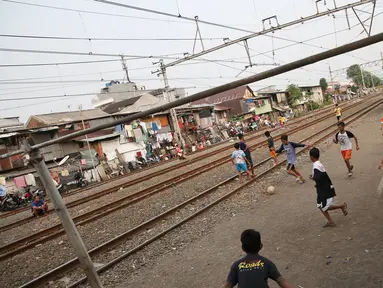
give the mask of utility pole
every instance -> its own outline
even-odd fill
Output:
[[[31,145],[34,145],[33,140],[29,138],[23,141],[27,153],[29,153],[31,163],[33,164],[38,173],[52,203],[64,229],[67,235],[67,237],[74,250],[79,262],[82,266],[92,288],[101,288],[103,287],[92,261],[87,251],[83,241],[60,195],[41,154],[39,149],[32,150]]]
[[[329,70],[331,82],[333,82],[333,79],[331,67],[329,65]]]
[[[120,55],[123,69],[125,71],[127,80],[130,83],[131,82],[129,77],[127,64],[125,59],[124,56],[125,55]]]
[[[383,52],[379,53],[381,54],[382,66],[382,70],[383,68]]]
[[[178,144],[179,142],[185,151],[185,146],[186,144],[182,136],[180,128],[178,122],[176,113],[175,108],[171,108],[170,111],[171,120],[174,128],[174,133],[175,139]],[[160,61],[156,63],[152,63],[155,64],[159,63],[161,72],[159,73],[162,75],[164,82],[165,86],[164,97],[166,101],[170,103],[171,101],[169,94],[169,84],[165,67],[162,59],[160,59]]]
[[[361,65],[359,65],[360,70],[361,74],[362,81],[363,85],[363,88],[366,89],[366,87],[363,73],[363,69]]]
[[[370,74],[372,85],[372,87],[375,91],[375,87],[373,78],[373,74],[371,72]]]

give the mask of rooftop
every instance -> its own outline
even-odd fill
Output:
[[[77,111],[65,112],[51,113],[47,114],[33,115],[28,119],[26,126],[28,126],[28,124],[32,118],[36,118],[40,121],[47,125],[55,125],[75,122],[79,122],[83,120],[90,120],[94,119],[110,117],[110,115],[100,109],[90,109],[88,110]]]
[[[24,125],[25,124],[19,121],[18,122],[18,118],[0,118],[0,129],[15,127],[23,127]]]

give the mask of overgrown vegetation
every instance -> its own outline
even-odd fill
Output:
[[[286,89],[288,93],[287,98],[288,103],[290,107],[293,107],[297,105],[297,102],[301,100],[303,95],[302,94],[301,90],[298,86],[294,84],[290,84]]]
[[[369,88],[383,84],[383,82],[381,78],[367,71],[363,70],[363,75],[362,73],[362,69],[361,68],[358,64],[355,64],[350,66],[347,70],[347,78],[352,80],[356,85],[361,86],[363,85],[363,80],[364,77],[364,82],[367,88]]]

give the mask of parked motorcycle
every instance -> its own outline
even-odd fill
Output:
[[[1,197],[0,202],[0,210],[1,212],[10,211],[14,210],[20,207],[26,206],[27,204],[26,200],[16,194],[10,193],[5,192],[5,195]]]

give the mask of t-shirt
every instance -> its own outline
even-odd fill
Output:
[[[269,288],[268,283],[269,278],[275,281],[281,276],[275,264],[266,258],[261,256],[258,254],[247,254],[246,256],[235,262],[234,262],[228,275],[227,282],[234,286],[238,284],[238,288]]]
[[[381,124],[383,124],[383,116],[381,119]]]
[[[274,148],[274,140],[272,136],[269,136],[267,139],[268,146],[271,151],[271,148]]]
[[[331,198],[335,196],[336,196],[334,187],[333,186],[331,180],[328,175],[324,167],[320,161],[317,161],[313,163],[312,174],[313,179],[316,183],[317,197],[317,204],[325,204],[327,199]]]
[[[247,145],[243,142],[241,142],[243,141],[239,142],[240,149],[243,151],[244,151],[246,158],[250,159],[251,158],[251,154],[249,149],[247,149]]]
[[[351,138],[354,138],[354,134],[346,130],[342,133],[340,132],[336,133],[335,139],[337,140],[340,145],[342,151],[347,150],[352,150],[352,145]]]
[[[246,163],[245,158],[246,157],[245,153],[241,150],[237,150],[232,153],[232,157],[234,160],[235,164],[244,164]]]
[[[341,108],[337,107],[339,108],[335,108],[335,110],[336,116],[341,116]]]
[[[305,144],[301,144],[293,142],[288,142],[288,144],[283,144],[283,142],[281,146],[276,152],[276,153],[280,153],[283,151],[287,152],[286,153],[287,160],[288,164],[295,164],[296,162],[296,153],[295,149],[299,147],[305,147]]]
[[[31,205],[33,207],[31,208],[42,206],[44,205],[44,201],[40,199],[40,200],[36,202],[34,200]]]

